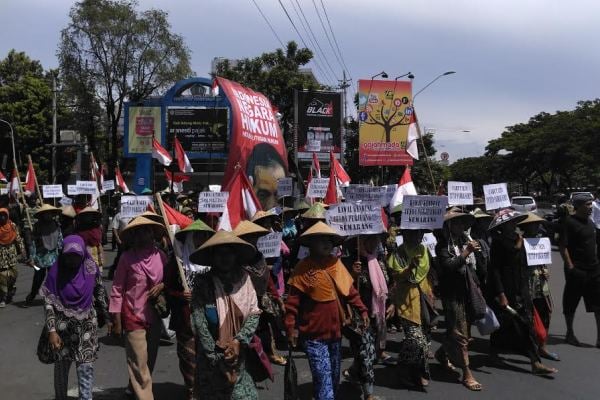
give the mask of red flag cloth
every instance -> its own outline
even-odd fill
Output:
[[[6,177],[2,172],[1,170],[0,172],[0,182],[5,183],[7,183],[8,182]]]
[[[389,221],[386,213],[385,212],[384,208],[382,206],[381,211],[381,215],[383,224],[385,229],[387,230],[389,226]]]
[[[339,161],[334,155],[332,150],[330,152],[330,167],[332,171],[335,171],[335,175],[337,180],[337,182],[340,186],[345,187],[349,186],[351,181],[350,177],[344,169]]]
[[[174,142],[175,152],[177,159],[179,168],[181,172],[189,173],[194,171],[190,162],[179,140],[175,136]]]
[[[337,188],[337,184],[335,172],[331,169],[330,174],[329,181],[327,190],[325,198],[323,200],[325,204],[336,204],[338,203]]]
[[[398,186],[389,204],[390,210],[396,206],[403,203],[403,199],[404,195],[417,195],[417,192],[411,177],[410,171],[408,167],[406,167],[399,181]]]
[[[163,165],[168,166],[172,163],[172,158],[168,151],[163,147],[161,145],[154,137],[153,140],[152,158],[156,159]]]
[[[188,182],[191,178],[190,176],[179,172],[172,173],[165,169],[165,176],[169,184],[173,186],[173,191],[180,194],[183,190],[183,182]]]
[[[266,179],[271,175],[273,182],[285,176],[288,169],[286,147],[281,129],[270,102],[266,96],[234,82],[217,76],[216,83],[230,101],[232,125],[229,146],[228,160],[222,184],[226,188],[233,179],[238,163],[248,176],[252,176],[256,185],[259,180],[258,174],[261,170],[270,169],[270,173],[262,174],[261,179]]]
[[[442,196],[446,194],[445,191],[444,185],[442,180],[441,180],[438,186],[437,193],[438,196]]]
[[[120,189],[123,193],[128,193],[130,192],[121,174],[119,167],[115,167],[115,179]]]
[[[12,196],[17,197],[17,193],[19,193],[21,188],[19,187],[18,170],[14,167],[8,189],[9,191],[9,195]]]
[[[163,202],[163,206],[165,211],[166,216],[170,225],[178,225],[181,230],[185,228],[193,222],[193,220],[185,215],[174,209],[167,204]]]
[[[314,172],[314,177],[319,178],[321,178],[321,174],[320,165],[318,158],[315,152],[313,152],[313,157],[310,172],[310,176],[313,177],[313,170]]]
[[[231,231],[243,220],[250,219],[258,211],[262,209],[257,197],[246,175],[242,169],[238,167],[233,178],[228,186],[222,191],[228,191],[229,195],[227,203],[219,225],[219,230],[226,230]]]
[[[36,186],[36,180],[37,180],[35,172],[33,165],[31,161],[29,161],[25,184],[25,193],[27,194],[31,194],[35,192]]]

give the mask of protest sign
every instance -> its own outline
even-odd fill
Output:
[[[152,197],[148,196],[123,196],[120,201],[120,208],[121,218],[133,218],[143,213],[148,210],[148,205],[152,205]]]
[[[79,195],[80,193],[76,185],[67,185],[67,193],[70,197],[71,196]]]
[[[62,188],[62,185],[42,185],[42,192],[43,198],[61,198],[64,196]]]
[[[422,244],[426,246],[430,252],[431,256],[436,257],[435,246],[436,248],[437,243],[437,239],[436,239],[434,234],[432,233],[425,233],[422,240]],[[396,245],[400,247],[403,243],[403,236],[399,234],[398,234],[395,239]]]
[[[0,188],[0,193],[1,195],[5,195],[8,194],[8,188]]]
[[[552,251],[551,246],[550,239],[546,237],[540,238],[525,238],[524,241],[527,259],[527,264],[531,266],[551,264],[552,263],[551,254]]]
[[[327,223],[341,235],[376,234],[385,232],[381,214],[381,207],[379,203],[371,202],[366,202],[356,203],[347,202],[333,205],[332,204],[326,214]]]
[[[220,213],[224,211],[229,196],[229,192],[212,192],[203,192],[199,193],[198,202],[198,212],[215,212]]]
[[[306,151],[309,152],[320,152],[321,150],[321,140],[309,139],[307,142]]]
[[[402,229],[439,229],[443,227],[444,217],[448,203],[448,198],[444,196],[406,195],[403,197],[403,210],[400,225]]]
[[[512,206],[511,204],[507,189],[507,183],[501,183],[499,184],[494,184],[484,185],[483,187],[485,199],[485,204],[486,210],[494,210]]]
[[[293,195],[293,179],[291,178],[280,178],[278,181],[277,192],[278,197],[291,196]]]
[[[62,197],[59,201],[59,203],[63,206],[68,206],[73,204],[73,200],[71,198],[67,197]]]
[[[370,202],[375,202],[381,205],[386,196],[386,188],[377,186],[354,184],[352,184],[346,188],[345,197],[346,201],[351,202],[363,201]]]
[[[104,191],[115,190],[115,181],[113,180],[107,180],[102,183],[102,190]]]
[[[209,185],[209,191],[214,192],[220,192],[221,190],[221,185]]]
[[[329,182],[329,178],[314,178],[309,182],[307,193],[307,197],[314,198],[323,198],[326,196],[328,184]]]
[[[98,191],[97,181],[76,181],[76,187],[79,195],[80,194],[89,194],[93,195],[97,193]]]
[[[448,181],[448,203],[451,205],[473,205],[473,199],[472,182],[468,182]]]
[[[382,206],[387,207],[390,203],[397,189],[398,185],[399,184],[393,184],[391,185],[386,185],[382,187],[384,187],[386,191],[384,199],[382,199]]]
[[[262,254],[264,258],[276,257],[280,257],[281,245],[283,233],[279,232],[274,232],[260,238],[257,242],[257,248]]]

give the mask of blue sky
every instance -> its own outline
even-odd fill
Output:
[[[414,88],[418,90],[440,73],[453,69],[457,73],[441,79],[419,95],[415,103],[422,125],[428,129],[435,129],[437,150],[449,152],[451,162],[463,156],[481,155],[488,140],[500,136],[505,126],[527,121],[530,117],[542,111],[550,112],[574,108],[577,101],[596,98],[600,87],[600,53],[594,45],[600,35],[600,1],[504,0],[411,0],[323,0],[346,64],[355,83],[384,70],[392,77],[411,71],[415,75]],[[232,58],[251,57],[280,46],[251,0],[140,0],[140,8],[156,7],[167,11],[174,31],[184,36],[192,52],[192,69],[200,76],[207,76],[213,57],[220,56]],[[61,29],[68,25],[68,12],[74,2],[66,0],[0,0],[0,56],[4,57],[12,47],[40,60],[45,68],[57,67],[56,51]],[[327,41],[311,0],[281,0],[301,32],[306,37],[292,6],[301,6],[323,51],[337,78],[341,77],[341,69]],[[299,40],[277,0],[255,0],[272,24],[282,41]],[[318,53],[317,62],[325,69],[325,59]],[[329,83],[313,65],[318,77]],[[320,10],[322,0],[314,0]]]

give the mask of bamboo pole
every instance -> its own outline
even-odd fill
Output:
[[[184,291],[191,291],[187,281],[180,259],[181,255],[177,254],[177,248],[175,245],[175,240],[173,232],[169,229],[170,225],[165,211],[163,202],[161,196],[156,192],[155,196],[166,228],[169,236],[170,241],[174,251],[176,261],[179,274],[182,284]]]

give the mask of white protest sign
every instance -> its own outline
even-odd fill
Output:
[[[289,177],[285,178],[282,178],[278,180],[277,192],[278,197],[291,196],[293,195],[293,179]]]
[[[499,184],[494,184],[484,185],[483,188],[485,199],[485,204],[486,210],[494,210],[509,207],[511,206],[511,204],[507,189],[507,183],[501,183]]]
[[[386,191],[384,199],[382,199],[382,206],[387,207],[391,201],[396,191],[398,186],[397,184],[392,184],[394,185],[386,185],[382,187],[384,187]]]
[[[1,195],[5,195],[8,194],[8,188],[0,188],[0,193]]]
[[[309,139],[306,147],[306,151],[309,152],[320,152],[321,150],[321,140],[315,139]]]
[[[67,206],[72,205],[73,201],[71,198],[67,197],[62,197],[59,201],[60,204],[64,206]]]
[[[102,190],[104,191],[115,190],[115,181],[113,180],[107,180],[102,183]]]
[[[257,248],[259,252],[261,252],[264,258],[276,257],[280,256],[283,233],[279,232],[274,232],[260,238],[257,242]]]
[[[444,196],[406,195],[403,197],[403,210],[400,225],[402,229],[439,229],[443,227],[444,217],[448,203],[448,198]]]
[[[527,259],[527,263],[529,266],[544,265],[548,265],[552,263],[551,254],[552,251],[551,246],[550,239],[546,237],[541,238],[524,238],[524,242],[526,253]]]
[[[328,184],[329,182],[329,178],[314,178],[309,182],[307,193],[307,197],[314,198],[323,198],[326,196]]]
[[[229,192],[200,192],[198,199],[198,212],[215,212],[219,213],[224,212],[229,195]]]
[[[434,233],[425,233],[422,240],[422,244],[426,246],[429,250],[432,256],[436,258],[436,255],[435,248],[437,244],[437,240],[433,234]],[[403,236],[399,234],[398,234],[395,239],[396,245],[400,247],[403,243]]]
[[[403,243],[403,236],[401,234],[397,234],[396,238],[395,239],[396,244],[398,247],[402,245]]]
[[[148,205],[152,204],[152,198],[149,196],[123,196],[120,201],[120,206],[121,218],[133,218],[147,211]]]
[[[76,181],[76,187],[79,195],[80,194],[89,194],[93,195],[97,193],[98,191],[97,181]]]
[[[350,184],[346,189],[345,195],[346,201],[351,202],[363,201],[370,202],[375,202],[381,205],[386,195],[386,188],[384,187],[366,185]]]
[[[378,234],[386,231],[383,225],[381,211],[381,207],[379,203],[369,202],[354,203],[348,202],[332,205],[326,213],[327,224],[337,231],[341,235]]]
[[[448,203],[451,205],[473,205],[473,199],[472,182],[468,182],[448,181]]]
[[[79,195],[80,193],[76,185],[67,185],[67,193],[70,197],[71,196]]]
[[[209,191],[214,192],[220,192],[221,190],[221,185],[209,185]]]
[[[62,188],[62,185],[42,185],[42,194],[43,198],[61,198],[64,196]]]

